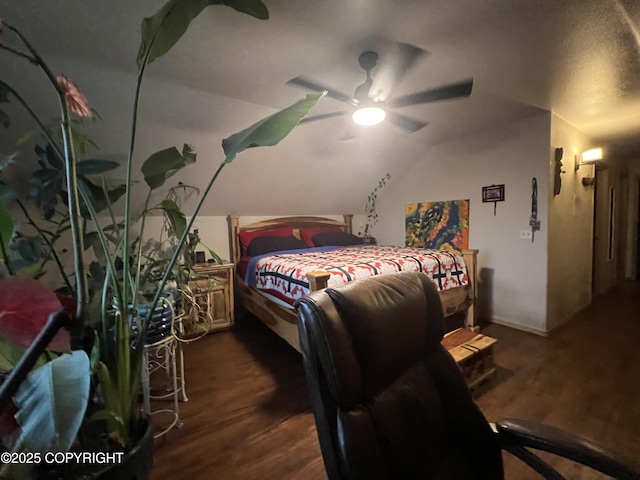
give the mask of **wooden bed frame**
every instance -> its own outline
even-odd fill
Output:
[[[286,308],[261,295],[254,287],[246,285],[243,278],[236,274],[236,290],[239,303],[297,350],[300,351],[297,327],[297,314],[295,309]],[[240,217],[236,215],[228,215],[231,257],[232,262],[237,266],[241,255],[239,236],[240,232],[265,230],[283,227],[293,227],[295,236],[299,237],[299,228],[339,227],[347,233],[352,233],[352,214],[345,214],[343,222],[321,217],[305,216],[276,218],[240,226]],[[475,305],[477,282],[477,271],[476,262],[478,250],[469,249],[461,251],[467,267],[470,285],[439,292],[446,316],[461,312],[465,313],[465,326],[478,332]],[[326,288],[330,274],[325,271],[314,271],[307,275],[311,292]]]

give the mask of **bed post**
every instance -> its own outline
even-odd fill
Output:
[[[352,233],[352,224],[353,214],[343,214],[344,223],[347,225],[346,229],[346,233]]]
[[[478,249],[463,249],[462,254],[466,265],[470,284],[469,297],[470,303],[468,308],[466,311],[465,325],[472,331],[479,331],[479,327],[477,323],[477,314],[475,309],[477,298],[477,283],[478,279],[477,270],[477,259]]]
[[[236,265],[238,264],[240,257],[239,230],[239,216],[234,214],[230,214],[227,218],[229,225],[229,238],[231,261]]]
[[[315,291],[323,289],[328,286],[328,281],[330,277],[330,273],[326,271],[322,270],[315,270],[317,271],[308,272],[306,276],[309,282],[309,291]]]

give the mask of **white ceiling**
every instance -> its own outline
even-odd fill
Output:
[[[284,107],[304,94],[303,90],[286,85],[287,80],[302,74],[349,94],[365,79],[356,59],[365,50],[381,51],[380,65],[384,64],[384,50],[394,42],[406,42],[430,52],[395,88],[392,97],[474,77],[474,88],[470,98],[402,108],[403,113],[430,122],[426,128],[410,135],[386,126],[380,138],[417,146],[415,150],[521,118],[542,109],[552,111],[600,143],[608,144],[610,151],[628,155],[640,150],[640,2],[633,0],[264,0],[270,11],[270,20],[260,21],[219,6],[206,9],[174,50],[149,68],[149,75],[158,81],[167,82],[255,105],[261,111]],[[135,72],[140,19],[155,12],[164,3],[160,0],[19,0],[0,0],[0,15],[23,30],[35,44],[52,55],[109,68],[123,74]],[[333,141],[343,136],[351,121],[344,116],[298,127],[308,130],[304,142],[314,142],[317,150],[326,155],[352,146],[333,145]],[[313,113],[330,112],[344,105],[326,97]],[[369,190],[384,166],[373,174],[364,190]]]

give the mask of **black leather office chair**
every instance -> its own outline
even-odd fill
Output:
[[[564,478],[531,452],[527,447],[549,451],[593,468],[616,478],[640,479],[638,471],[626,466],[592,443],[548,426],[515,420],[503,420],[493,429],[474,402],[458,367],[451,356],[440,344],[444,333],[444,317],[439,296],[432,282],[423,274],[406,272],[376,277],[313,293],[297,302],[299,333],[305,371],[325,466],[329,479],[503,479],[502,448],[518,456],[547,478]]]

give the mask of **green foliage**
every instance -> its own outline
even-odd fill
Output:
[[[237,154],[248,148],[263,146],[273,146],[280,142],[283,138],[287,136],[290,132],[319,100],[325,93],[313,93],[307,94],[305,98],[284,109],[223,140],[222,146],[226,156],[225,163],[230,163],[236,158]]]
[[[180,182],[175,186],[171,187],[164,198],[156,207],[149,209],[150,213],[157,209],[163,213],[164,219],[159,236],[150,239],[143,244],[141,251],[143,271],[140,276],[139,293],[146,293],[155,291],[165,272],[180,238],[185,232],[187,224],[186,216],[182,211],[182,203],[201,192],[195,187]],[[174,265],[171,269],[169,279],[176,281],[178,285],[184,284],[193,276],[191,258],[189,253],[191,249],[191,239],[197,235],[197,230],[188,233],[189,241],[182,247],[183,251],[184,265]]]
[[[107,172],[113,170],[119,166],[119,163],[114,161],[95,159],[89,159],[87,160],[79,161],[76,168],[77,174],[82,175],[93,175],[102,174]]]
[[[0,371],[6,372],[11,370],[16,364],[25,352],[26,349],[8,341],[4,336],[0,335]],[[42,365],[46,362],[43,354],[36,363],[36,368]]]
[[[170,199],[166,199],[161,202],[161,207],[171,227],[170,233],[179,238],[183,233],[186,227],[186,218],[175,201]]]
[[[5,206],[0,202],[0,258],[5,264],[9,263],[7,261],[9,245],[12,239],[14,232],[14,223]]]
[[[30,182],[33,187],[32,192],[32,197],[46,220],[51,220],[56,213],[56,209],[60,203],[66,204],[67,200],[65,164],[51,143],[44,148],[36,145],[35,150],[40,168],[34,171],[30,177]],[[102,174],[115,169],[120,165],[116,162],[98,159],[88,159],[77,163],[76,171],[78,178],[86,187],[86,191],[90,196],[92,205],[98,213],[108,207],[107,197],[112,204],[124,194],[126,185],[119,185],[106,192],[102,187],[94,183],[87,175]],[[89,212],[84,207],[82,216],[89,218]]]
[[[141,27],[142,38],[137,57],[138,68],[142,69],[146,63],[150,64],[168,52],[178,41],[187,30],[190,24],[207,6],[216,5],[227,5],[242,13],[246,13],[259,19],[268,19],[268,11],[265,5],[259,0],[193,0],[189,1],[179,0],[169,0],[154,16],[143,19]]]
[[[378,215],[376,209],[377,196],[380,189],[381,189],[385,186],[387,181],[391,179],[390,173],[388,173],[380,179],[378,184],[367,198],[367,202],[365,206],[366,220],[364,231],[358,234],[362,234],[364,238],[371,238],[371,229],[378,221]]]
[[[144,175],[145,180],[151,190],[156,189],[164,184],[166,180],[186,166],[195,163],[196,157],[190,145],[184,144],[182,154],[174,146],[155,153],[148,158],[143,164],[141,170]]]
[[[98,145],[83,131],[88,119],[82,118],[75,118],[70,120],[70,125],[71,139],[74,150],[79,156],[86,156],[92,151],[99,151]],[[53,118],[49,124],[43,126],[46,132],[46,137],[57,145],[62,145],[64,141],[60,126],[62,121],[60,118]],[[39,130],[32,130],[21,136],[16,143],[19,146],[34,138],[38,138],[42,132]],[[93,116],[91,120],[94,122],[100,118],[99,112],[92,109]]]
[[[192,227],[206,197],[224,166],[234,160],[238,154],[248,148],[274,145],[283,140],[324,94],[315,93],[222,141],[225,158],[211,177],[188,222],[175,199],[168,197],[155,207],[149,207],[151,194],[180,170],[196,161],[196,155],[186,143],[181,152],[175,147],[166,148],[151,155],[143,164],[141,169],[149,189],[140,220],[140,234],[136,237],[129,231],[138,219],[131,211],[132,169],[136,131],[136,120],[143,75],[146,66],[169,51],[183,35],[191,22],[208,5],[225,5],[257,18],[269,18],[266,6],[259,0],[169,0],[155,15],[142,22],[142,38],[137,60],[140,72],[136,86],[129,154],[125,167],[127,182],[113,188],[107,187],[104,178],[99,185],[90,179],[91,175],[104,173],[116,167],[117,163],[94,159],[79,161],[74,152],[84,155],[96,146],[89,137],[78,131],[81,120],[72,119],[62,93],[56,88],[61,104],[61,122],[54,131],[44,125],[15,91],[0,83],[0,102],[12,94],[30,113],[48,144],[43,148],[37,145],[38,168],[31,177],[35,200],[47,221],[56,222],[57,227],[51,231],[38,228],[35,222],[31,222],[38,231],[41,242],[23,236],[15,248],[25,258],[36,259],[43,242],[53,252],[52,244],[67,225],[72,238],[78,304],[77,315],[94,328],[97,336],[90,366],[99,383],[98,393],[103,410],[94,417],[106,420],[108,437],[123,447],[129,443],[131,428],[135,428],[141,413],[139,396],[143,348],[150,319],[168,279],[181,274],[177,259],[199,239]],[[170,241],[161,247],[163,257],[146,256],[143,246],[145,219],[155,209],[162,211],[167,222]],[[160,281],[154,281],[154,296],[147,309],[147,318],[138,318],[138,293],[148,278],[148,268],[153,268]],[[53,381],[54,392],[45,389],[43,382],[34,383],[33,401],[39,404],[50,398],[59,398],[59,382]],[[21,36],[37,67],[42,69],[52,84],[56,84],[55,78],[42,58]],[[115,219],[111,205],[123,195],[125,200],[124,219],[121,226]],[[93,248],[97,258],[87,269],[84,265],[83,248]],[[105,209],[110,214],[111,225],[102,226],[97,214]],[[92,297],[102,304],[90,303],[87,284],[92,286],[97,294]],[[59,417],[60,422],[71,423],[69,433],[76,424],[75,419]],[[89,375],[89,361],[80,368]],[[74,410],[81,413],[85,410],[78,403]],[[82,402],[84,407],[89,399],[79,395]],[[34,429],[28,429],[29,437],[36,434]],[[132,331],[130,321],[138,327]],[[64,175],[75,170],[76,175]]]

